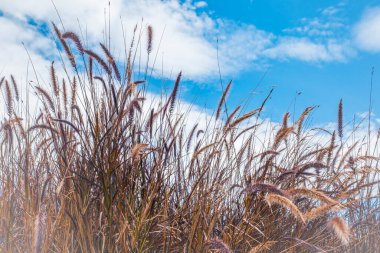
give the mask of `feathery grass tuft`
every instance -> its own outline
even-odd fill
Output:
[[[294,203],[289,199],[283,196],[275,194],[269,193],[265,198],[265,199],[269,205],[277,204],[289,210],[295,218],[305,224],[307,222],[306,221],[303,214],[302,213]]]
[[[147,50],[148,54],[150,54],[152,50],[153,33],[153,29],[151,25],[149,25],[147,29]]]
[[[347,224],[342,218],[338,217],[334,217],[330,219],[328,223],[328,227],[332,229],[337,237],[339,238],[343,245],[347,245],[349,244],[350,230],[349,226]]]
[[[338,110],[338,135],[341,139],[343,136],[343,100],[341,99],[339,103]]]
[[[62,38],[67,39],[68,39],[72,40],[75,44],[77,48],[77,49],[80,53],[82,56],[84,53],[84,49],[82,45],[82,43],[78,36],[73,32],[65,32],[62,36]]]
[[[217,120],[220,116],[221,111],[222,107],[225,102],[226,98],[231,87],[232,81],[231,79],[227,86],[222,95],[218,104],[218,106],[216,112],[216,118]]]
[[[229,248],[227,244],[226,244],[221,240],[217,238],[215,238],[208,240],[205,245],[207,246],[206,247],[219,253],[233,253],[233,251]]]

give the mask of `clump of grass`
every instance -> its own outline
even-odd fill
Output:
[[[182,73],[179,74],[168,97],[157,102],[151,101],[142,83],[151,79],[135,80],[134,70],[137,47],[133,36],[125,65],[119,63],[105,44],[100,44],[106,59],[90,48],[84,48],[79,36],[70,31],[63,33],[52,25],[72,68],[64,79],[58,75],[53,63],[50,68],[51,88],[38,83],[33,88],[42,103],[39,116],[30,115],[20,108],[18,87],[14,77],[0,79],[0,87],[4,92],[8,114],[1,121],[0,136],[0,248],[2,252],[261,252],[275,252],[342,251],[327,225],[345,246],[345,252],[375,252],[379,245],[379,222],[374,173],[378,172],[377,162],[379,154],[362,154],[356,145],[343,140],[342,102],[338,110],[338,134],[342,143],[336,143],[334,131],[328,143],[321,143],[317,132],[304,126],[313,108],[309,106],[294,123],[288,121],[290,113],[285,113],[282,124],[269,128],[260,119],[260,115],[272,91],[259,106],[245,113],[238,107],[224,117],[221,112],[231,88],[231,81],[222,93],[214,118],[204,123],[191,121],[189,114],[178,109],[178,96]],[[148,26],[147,55],[152,52],[152,27]],[[335,217],[338,211],[345,219]],[[73,41],[74,51],[70,46]]]

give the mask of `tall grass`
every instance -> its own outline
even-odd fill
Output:
[[[231,82],[222,94],[215,116],[207,121],[204,128],[189,119],[189,114],[178,109],[177,100],[181,77],[179,72],[171,93],[164,99],[153,104],[142,85],[147,80],[134,80],[135,40],[131,43],[124,69],[118,64],[105,44],[101,44],[102,54],[84,47],[79,36],[72,32],[63,33],[54,25],[55,32],[69,63],[66,77],[57,76],[56,65],[52,64],[50,71],[50,88],[36,83],[34,89],[42,104],[39,115],[19,114],[17,108],[21,106],[15,77],[1,78],[8,113],[1,121],[0,158],[0,252],[262,252],[378,252],[380,247],[379,210],[377,190],[378,154],[363,154],[356,144],[351,145],[343,140],[343,102],[339,103],[338,134],[341,141],[336,141],[335,133],[324,130],[329,142],[320,142],[317,130],[305,128],[305,122],[314,108],[308,107],[295,122],[289,122],[287,112],[280,127],[267,127],[263,136],[262,131],[265,124],[259,117],[266,103],[243,115],[238,107],[221,120],[221,111],[231,87]],[[148,55],[152,52],[152,26],[147,29],[148,41],[146,48]]]

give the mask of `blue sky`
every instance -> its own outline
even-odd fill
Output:
[[[298,59],[274,60],[266,62],[268,66],[262,69],[253,67],[231,76],[235,87],[230,95],[230,104],[238,104],[249,95],[252,106],[259,103],[264,95],[274,86],[274,92],[265,114],[277,121],[286,110],[293,113],[294,109],[298,115],[307,105],[319,105],[313,120],[318,123],[322,123],[336,120],[336,111],[338,103],[341,97],[344,102],[345,114],[348,119],[352,119],[354,114],[368,111],[371,74],[372,67],[376,68],[373,77],[373,109],[375,113],[379,107],[380,101],[377,97],[379,90],[377,68],[380,64],[380,55],[375,52],[368,52],[356,49],[354,55],[342,61],[321,62],[317,61],[306,62]],[[285,36],[289,35],[288,30],[307,25],[307,20],[317,20],[322,23],[335,21],[341,23],[340,27],[332,29],[333,33],[329,37],[339,40],[349,40],[353,37],[351,29],[362,18],[365,11],[380,4],[380,1],[320,1],[312,0],[307,2],[298,0],[281,1],[269,0],[243,0],[239,1],[227,0],[222,2],[210,0],[207,4],[207,10],[213,18],[227,18],[239,23],[253,24],[259,29]],[[205,86],[201,88],[194,88],[196,96],[201,95],[205,100],[197,99],[207,104],[214,105],[219,93]],[[312,40],[321,40],[320,36],[294,32],[292,35],[300,38],[305,36]],[[333,12],[333,17],[326,18],[327,9]],[[229,77],[223,77],[225,84]],[[302,95],[295,95],[301,91]]]
[[[132,27],[144,18],[143,29],[149,24],[154,27],[153,55],[157,55],[157,62],[150,61],[154,80],[149,87],[152,92],[161,92],[163,78],[165,89],[170,90],[177,73],[182,69],[184,78],[181,88],[181,97],[186,101],[210,109],[216,108],[221,92],[217,56],[218,49],[223,86],[232,78],[233,87],[228,100],[229,110],[242,102],[247,110],[259,105],[270,89],[275,88],[263,115],[277,122],[287,110],[298,115],[306,106],[320,105],[312,118],[317,125],[335,121],[337,108],[340,98],[344,101],[345,118],[349,121],[353,116],[368,112],[371,69],[375,68],[373,79],[373,112],[378,113],[380,102],[376,95],[379,91],[380,51],[380,0],[307,1],[295,0],[222,0],[197,1],[157,0],[112,0],[111,5],[111,32],[113,39],[111,51],[122,63],[124,48],[121,32],[120,17],[125,27],[129,44]],[[27,60],[25,52],[20,46],[21,40],[27,46],[39,73],[46,72],[51,60],[58,55],[51,35],[46,32],[49,22],[59,20],[50,0],[5,0],[0,2],[0,47],[7,49],[0,66],[1,73],[25,75]],[[79,33],[78,22],[86,32],[86,44],[96,49],[98,41],[102,41],[104,32],[104,10],[107,6],[108,1],[75,0],[57,1],[56,5],[66,29]],[[143,51],[140,58],[147,59]],[[162,44],[158,45],[162,35]]]

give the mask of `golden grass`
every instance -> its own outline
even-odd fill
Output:
[[[83,45],[81,37],[70,31],[63,33],[53,24],[54,30],[69,63],[64,60],[60,63],[67,70],[66,77],[57,76],[56,63],[50,66],[50,87],[37,82],[32,86],[42,104],[38,115],[31,115],[23,108],[16,77],[1,77],[0,88],[5,96],[4,104],[8,113],[0,121],[0,252],[252,252],[298,252],[321,251],[342,252],[341,244],[336,243],[336,236],[345,245],[344,252],[376,252],[380,245],[378,206],[374,173],[378,173],[379,153],[367,154],[343,138],[343,103],[338,106],[338,135],[342,141],[338,143],[333,132],[329,141],[321,144],[319,134],[304,126],[314,107],[307,107],[293,124],[287,120],[291,114],[285,113],[281,126],[271,127],[260,121],[260,115],[273,91],[255,108],[245,111],[239,106],[229,112],[226,100],[232,86],[231,81],[222,93],[214,117],[204,122],[194,122],[187,112],[178,110],[178,99],[182,74],[178,74],[170,94],[156,103],[147,100],[145,85],[150,79],[148,66],[149,56],[154,49],[152,41],[153,27],[147,26],[148,42],[146,46],[148,57],[143,80],[138,79],[134,66],[142,64],[135,59],[142,39],[134,35],[124,65],[112,55],[106,43],[101,44],[102,52],[106,57]],[[337,210],[342,218],[334,217]]]

